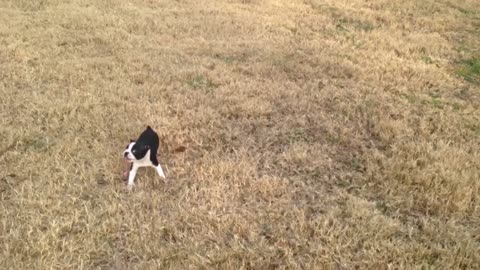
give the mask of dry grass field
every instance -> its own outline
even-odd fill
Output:
[[[208,1],[172,0],[40,0],[0,0],[0,269],[480,269],[480,2],[476,0],[253,0]],[[130,138],[135,138],[150,124],[161,135],[160,159],[168,179],[165,184],[152,169],[140,169],[133,192],[128,192],[122,178],[122,152]]]

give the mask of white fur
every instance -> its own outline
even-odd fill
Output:
[[[132,142],[124,152],[124,156],[126,152],[127,154],[127,158],[130,163],[132,163],[132,167],[128,175],[128,182],[127,186],[128,190],[132,189],[134,185],[134,181],[138,168],[143,167],[154,167],[161,178],[166,179],[165,175],[162,168],[160,164],[157,165],[159,166],[154,166],[151,161],[150,158],[150,150],[148,150],[144,157],[142,159],[138,160],[134,156],[131,151],[133,146],[134,146],[135,142]]]
[[[158,173],[161,178],[166,179],[166,177],[161,166],[160,167],[160,162],[156,168],[157,173]]]
[[[134,159],[135,161],[135,158],[131,152],[132,148],[135,144],[135,142],[131,142],[128,146],[128,147],[124,152],[124,156],[126,152],[127,154],[128,152],[127,156],[127,160],[128,158],[129,162],[132,162]]]

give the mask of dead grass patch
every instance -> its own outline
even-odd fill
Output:
[[[0,8],[0,269],[159,269],[287,269],[480,268],[480,207],[480,152],[478,70],[478,27],[480,6],[477,1],[333,1],[94,1],[2,1]],[[121,151],[130,138],[135,137],[148,123],[158,131],[162,141],[160,158],[169,180],[165,185],[151,170],[139,170],[136,192],[127,193],[121,178]]]
[[[462,77],[469,82],[478,84],[480,81],[480,58],[471,58],[473,59],[464,60],[457,72],[458,75],[462,76]]]

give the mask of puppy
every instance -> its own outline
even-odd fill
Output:
[[[159,144],[159,138],[156,132],[149,126],[147,126],[146,130],[142,133],[136,141],[131,140],[129,144],[123,154],[127,162],[131,163],[130,170],[125,173],[125,175],[128,175],[128,185],[127,183],[128,190],[133,189],[134,181],[138,168],[143,167],[154,167],[161,178],[165,179],[166,178],[162,168],[157,159],[157,152]]]

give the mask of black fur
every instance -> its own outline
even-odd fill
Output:
[[[159,137],[157,133],[149,126],[147,126],[146,130],[142,132],[142,133],[136,141],[131,150],[132,153],[138,161],[144,157],[148,151],[150,149],[150,160],[154,166],[158,166],[157,153],[159,145]]]

